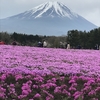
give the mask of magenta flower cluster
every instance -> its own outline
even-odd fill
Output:
[[[0,99],[3,100],[99,100],[100,96],[100,78],[91,77],[87,76],[79,75],[72,76],[68,75],[64,75],[64,76],[57,74],[54,73],[46,75],[38,75],[37,73],[31,74],[23,74],[5,73],[1,73],[0,76]],[[5,81],[1,81],[3,75],[6,75]],[[23,77],[18,79],[18,74],[20,78],[21,75]],[[40,81],[40,78],[44,80]],[[37,80],[34,80],[35,79]]]
[[[19,46],[1,45],[0,48],[0,99],[5,100],[99,100],[100,96],[99,91],[100,93],[100,51],[98,50],[76,50],[72,49],[70,50],[62,49],[46,48],[42,48],[23,46]]]

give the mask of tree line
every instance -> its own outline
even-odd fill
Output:
[[[65,42],[66,40],[66,36],[58,36],[60,37],[54,36],[44,36],[46,35],[42,36],[38,35],[32,35],[31,33],[31,35],[20,33],[15,33],[17,32],[12,33],[4,32],[0,32],[0,41],[4,41],[6,43],[4,44],[10,45],[8,44],[12,44],[13,41],[15,41],[19,44],[17,45],[28,46],[38,46],[38,42],[43,42],[44,40],[47,41],[48,45],[48,47],[54,47],[58,48],[59,47],[59,43],[60,41]]]
[[[95,29],[94,29],[88,32],[84,31],[73,30],[69,30],[66,35],[67,36],[43,36],[35,35],[29,34],[31,35],[19,33],[16,32],[12,33],[4,32],[0,32],[0,41],[4,41],[6,44],[10,44],[14,41],[17,41],[19,45],[28,46],[37,46],[38,44],[38,42],[44,42],[42,41],[46,40],[48,44],[48,47],[57,48],[66,48],[66,44],[69,43],[70,43],[72,49],[73,48],[78,48],[76,47],[80,45],[82,47],[80,48],[87,49],[94,49],[96,45],[100,45],[100,27]]]
[[[97,28],[88,32],[84,31],[85,32],[74,30],[68,31],[67,40],[70,44],[71,44],[72,48],[77,48],[77,47],[79,44],[82,48],[87,49],[95,49],[95,46],[98,45],[99,47],[100,43],[100,27],[98,28]]]

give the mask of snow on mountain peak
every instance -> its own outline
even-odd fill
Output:
[[[24,15],[28,15],[27,14],[29,15],[30,12],[32,14],[30,16],[35,18],[46,17],[67,17],[71,19],[74,17],[77,17],[78,15],[74,13],[63,4],[56,1],[52,2],[50,1],[45,3],[44,3],[38,6],[37,6],[30,10],[25,12]]]
[[[89,31],[94,28],[97,28],[97,26],[96,26],[79,15],[78,15],[74,13],[63,4],[56,1],[57,2],[51,2],[51,1],[40,5],[22,13],[20,13],[16,15],[0,20],[1,24],[0,31],[6,31],[12,33],[16,31],[16,32],[21,33],[26,33],[30,34],[30,33],[42,35],[53,36],[53,35],[58,36],[64,34],[66,34],[67,31],[75,29],[79,30],[84,31],[84,30]]]

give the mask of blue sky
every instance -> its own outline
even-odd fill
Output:
[[[0,0],[0,19],[5,18],[10,16],[15,15],[19,13],[23,12],[32,8],[39,5],[39,4],[49,1],[56,1],[60,2],[64,4],[70,9],[76,13],[80,15],[89,21],[96,25],[100,27],[100,0]]]

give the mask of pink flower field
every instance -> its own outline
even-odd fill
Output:
[[[83,50],[71,49],[67,50],[65,49],[47,48],[43,48],[24,46],[18,46],[4,45],[0,45],[0,100],[100,100],[100,51],[98,50]]]

